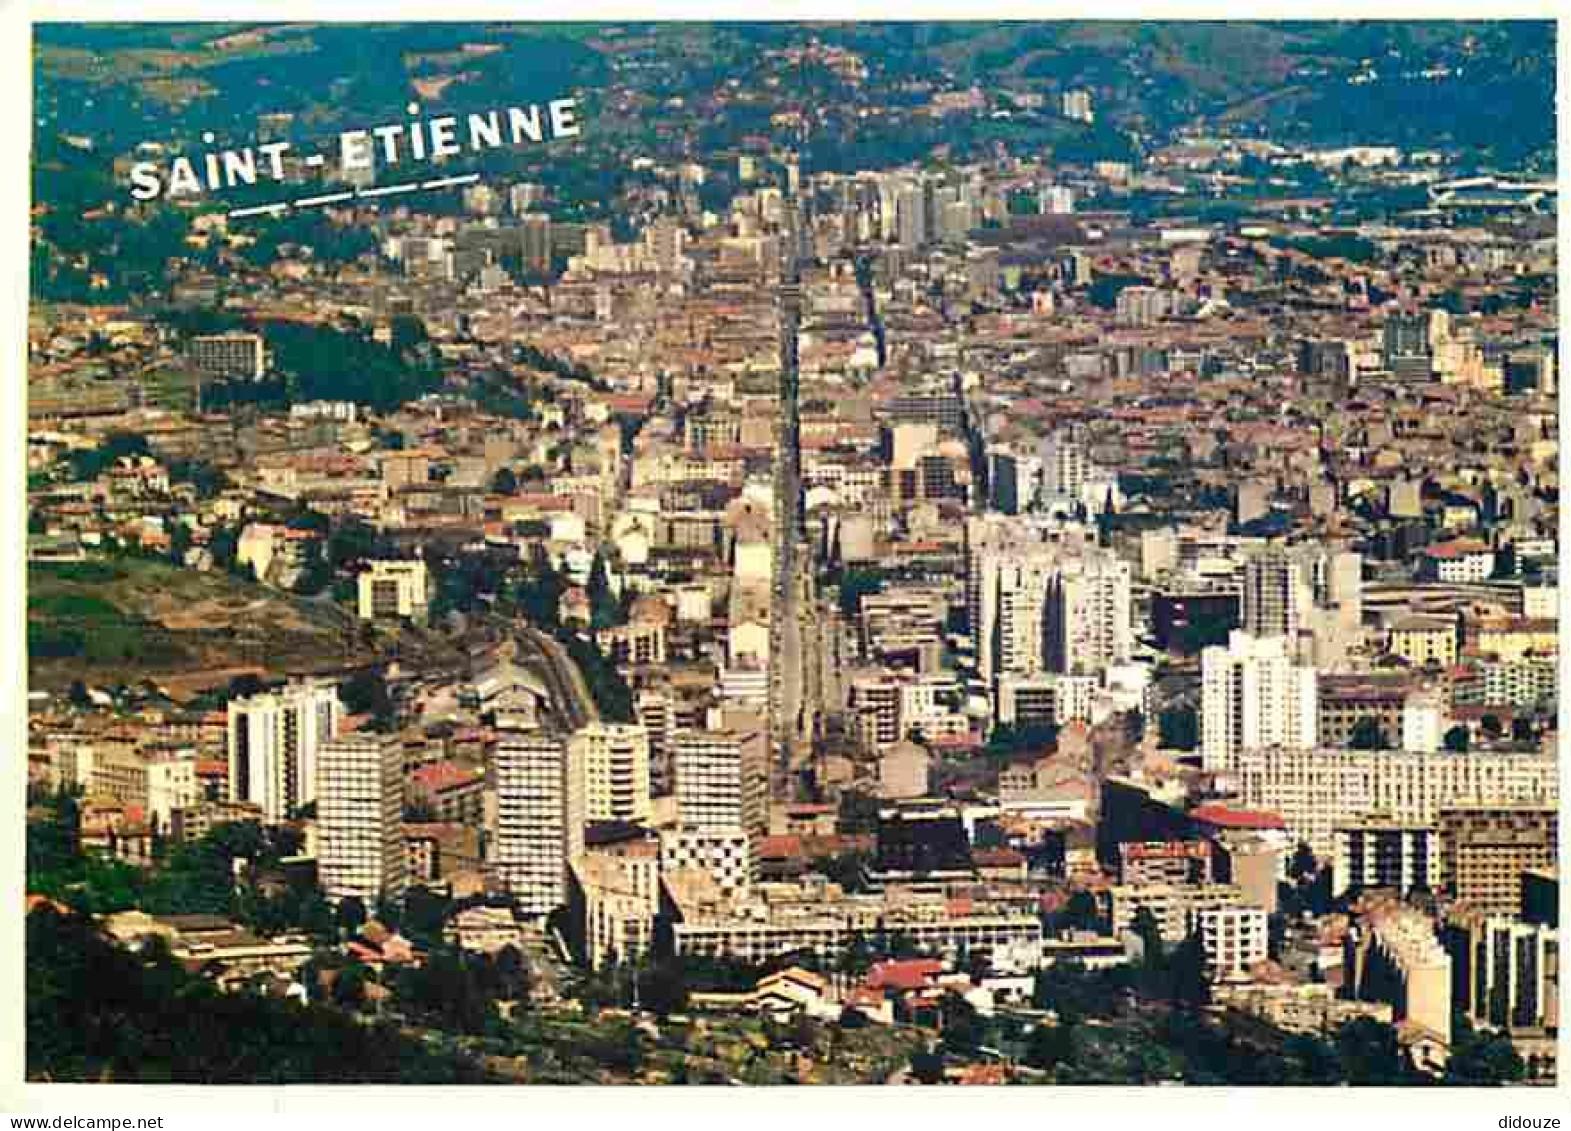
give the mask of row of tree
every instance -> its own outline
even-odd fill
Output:
[[[84,914],[58,913],[45,903],[28,915],[26,926],[26,1073],[31,1081],[181,1084],[297,1084],[302,1083],[475,1084],[488,1082],[484,1071],[467,1059],[434,1051],[387,1024],[362,1025],[339,1010],[244,993],[225,993],[201,977],[188,973],[162,946],[152,945],[139,953],[110,944]]]

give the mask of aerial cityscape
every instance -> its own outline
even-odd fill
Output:
[[[36,1083],[248,1084],[1556,1086],[1559,1003],[1557,52],[1552,22],[1057,22],[925,23],[34,24],[27,396],[26,1079]]]

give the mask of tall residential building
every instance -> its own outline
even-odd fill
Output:
[[[1038,451],[1042,467],[1042,495],[1049,498],[1079,499],[1088,478],[1095,474],[1096,469],[1089,455],[1089,446],[1083,430],[1064,428],[1055,430],[1041,441]]]
[[[1437,939],[1429,917],[1413,908],[1398,904],[1379,907],[1348,931],[1344,945],[1345,984],[1353,997],[1368,1001],[1385,1001],[1393,1006],[1396,1019],[1410,1021],[1429,1030],[1445,1044],[1450,1043],[1452,1012],[1452,961]]]
[[[1021,525],[1002,516],[993,515],[968,519],[966,526],[967,575],[966,584],[967,618],[981,676],[990,683],[1002,671],[1040,671],[1040,643],[1041,605],[1052,568],[1052,548],[1034,537]]]
[[[980,675],[989,683],[1002,673],[1034,674],[1044,670],[1045,610],[1048,591],[1059,566],[1051,547],[1043,545],[1027,549],[983,552],[976,568],[981,577],[978,619],[972,622]]]
[[[579,765],[584,781],[586,819],[591,822],[639,822],[647,820],[651,813],[650,735],[643,725],[596,722],[583,727],[573,735],[570,744],[570,757]]]
[[[745,895],[757,879],[758,859],[753,849],[753,840],[740,828],[699,828],[683,825],[662,830],[659,837],[659,869],[662,875],[695,868],[709,875],[721,893],[728,897]]]
[[[552,222],[548,214],[530,213],[520,218],[521,259],[524,272],[534,275],[547,275],[551,271],[554,250]]]
[[[1312,545],[1298,550],[1296,555],[1303,564],[1304,575],[1309,586],[1311,601],[1315,607],[1335,612],[1356,627],[1362,617],[1362,555],[1354,551],[1331,549]]]
[[[545,915],[567,902],[568,872],[571,862],[583,853],[585,814],[584,784],[581,766],[569,754],[569,739],[558,734],[505,730],[500,733],[493,758],[495,813],[489,863],[494,879],[515,897],[521,909],[531,915]]]
[[[1022,452],[1006,446],[1000,446],[989,450],[989,481],[991,492],[991,507],[1004,514],[1015,515],[1027,509],[1038,493],[1041,475],[1040,461],[1036,455]]]
[[[1256,637],[1237,630],[1231,634],[1228,647],[1214,646],[1203,649],[1201,730],[1203,766],[1211,771],[1229,768],[1240,751],[1264,747],[1308,748],[1316,744],[1318,709],[1315,668],[1296,664],[1289,656],[1284,637]]]
[[[768,834],[769,765],[765,730],[680,730],[671,735],[672,767],[678,809],[682,826],[703,829],[741,829],[754,838]]]
[[[902,739],[902,681],[897,674],[880,668],[853,674],[849,681],[849,711],[855,722],[855,732],[863,749],[870,752],[880,752]]]
[[[876,192],[876,229],[878,241],[887,242],[895,240],[898,232],[898,196],[900,185],[891,175],[875,175],[877,178],[872,189]]]
[[[953,200],[942,202],[938,208],[936,235],[940,240],[963,245],[967,235],[976,225],[976,208],[968,202]]]
[[[318,867],[321,886],[331,899],[359,898],[370,909],[379,897],[398,899],[407,884],[407,856],[403,830],[404,790],[404,753],[398,737],[367,732],[342,735],[322,744],[317,761],[317,819],[319,834]]]
[[[1286,556],[1299,567],[1292,585],[1292,614],[1299,634],[1299,651],[1321,668],[1343,666],[1350,652],[1362,640],[1362,556],[1358,553],[1312,542],[1289,549]]]
[[[1399,671],[1386,673],[1324,674],[1318,681],[1318,741],[1328,747],[1350,747],[1360,728],[1373,724],[1385,741],[1381,745],[1396,745],[1402,734],[1404,713],[1408,697],[1421,688],[1410,672]]]
[[[1522,873],[1532,869],[1554,866],[1559,858],[1559,812],[1554,805],[1535,804],[1451,806],[1439,814],[1441,883],[1446,893],[1470,910],[1488,914],[1517,914],[1521,906]]]
[[[1022,497],[1025,493],[1024,470],[1019,454],[1009,447],[989,448],[988,457],[990,496],[988,501],[991,508],[1006,514],[1019,514],[1022,508]]]
[[[1382,328],[1382,354],[1386,368],[1395,368],[1401,360],[1413,358],[1428,358],[1432,348],[1431,337],[1432,325],[1428,315],[1421,313],[1397,313],[1388,316]]]
[[[1421,482],[1411,479],[1392,479],[1387,485],[1387,497],[1386,508],[1388,516],[1392,518],[1418,518],[1423,516]]]
[[[1520,1036],[1558,1030],[1560,956],[1557,931],[1552,925],[1527,923],[1510,915],[1484,915],[1465,909],[1453,909],[1442,926],[1442,937],[1451,958],[1456,1002],[1477,1026]]]
[[[941,198],[938,184],[932,178],[924,177],[918,182],[921,194],[924,238],[928,241],[935,241],[940,237],[938,216],[941,208]]]
[[[920,185],[907,185],[898,189],[895,196],[896,233],[899,245],[906,250],[915,250],[927,242],[928,234],[924,193]]]
[[[680,270],[684,261],[683,252],[686,247],[687,230],[675,219],[663,218],[648,227],[644,234],[646,250],[657,271],[664,273],[673,273]]]
[[[669,688],[645,688],[638,691],[635,698],[635,718],[645,730],[649,746],[651,791],[654,796],[667,796],[672,790],[670,762],[669,737],[677,725],[675,703]]]
[[[264,339],[258,334],[224,334],[192,337],[188,349],[188,357],[193,367],[212,377],[260,380],[266,375],[267,357]]]
[[[1267,912],[1262,907],[1230,906],[1196,909],[1190,914],[1190,930],[1199,936],[1205,956],[1205,972],[1210,981],[1249,981],[1251,967],[1267,959],[1269,934]]]
[[[1554,805],[1558,797],[1558,766],[1553,756],[1517,753],[1415,754],[1389,750],[1289,749],[1245,749],[1234,756],[1232,769],[1241,806],[1279,814],[1292,840],[1307,842],[1319,859],[1330,859],[1335,850],[1335,828],[1377,812],[1403,824],[1430,825],[1441,822],[1443,883],[1446,872],[1443,809],[1489,806],[1510,810],[1513,803],[1527,807]]]
[[[1127,660],[1133,646],[1130,619],[1130,569],[1112,554],[1092,546],[1042,541],[1032,528],[994,515],[967,523],[967,608],[980,676],[990,684],[1003,674],[1037,674],[1044,671],[1087,672]]]
[[[1294,637],[1303,628],[1307,590],[1303,567],[1299,561],[1280,550],[1270,550],[1252,555],[1245,562],[1241,606],[1243,631],[1254,637]]]
[[[1127,563],[1104,551],[1088,550],[1082,557],[1066,559],[1050,584],[1044,608],[1045,642],[1045,667],[1050,671],[1065,674],[1093,674],[1109,666],[1128,662],[1134,644],[1131,623],[1131,572]]]
[[[1329,338],[1308,338],[1299,341],[1297,347],[1298,372],[1325,384],[1347,381],[1352,371],[1352,354],[1348,341]]]
[[[282,689],[229,702],[227,743],[229,800],[256,803],[267,821],[286,820],[294,811],[316,799],[317,780],[316,763],[321,744],[337,735],[343,713],[335,685],[326,682],[306,681],[289,684]]]
[[[592,969],[599,969],[609,961],[637,964],[653,949],[655,916],[658,910],[658,857],[652,853],[647,857],[589,851],[572,864],[568,923],[570,940],[578,957]]]
[[[1124,287],[1119,291],[1115,300],[1115,318],[1120,325],[1133,326],[1151,326],[1168,317],[1172,310],[1172,297],[1168,292],[1158,288],[1140,285]]]
[[[1439,836],[1432,824],[1401,822],[1378,816],[1370,816],[1335,828],[1335,853],[1332,863],[1332,895],[1340,896],[1349,890],[1393,889],[1404,897],[1415,888],[1438,893],[1441,880]]]
[[[1090,516],[1100,515],[1110,508],[1116,510],[1122,501],[1116,474],[1096,464],[1090,454],[1090,438],[1083,427],[1075,426],[1056,430],[1043,439],[1037,447],[1041,480],[1036,506],[1045,512],[1073,514],[1081,511]]]

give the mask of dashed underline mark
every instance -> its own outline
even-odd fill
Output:
[[[431,180],[334,193],[231,210],[225,215],[230,219],[258,215],[277,215],[289,210],[317,207],[352,199],[369,199],[418,191],[426,191],[474,183],[480,180],[480,174],[476,173]]]
[[[227,218],[237,218],[262,214],[277,214],[288,210],[290,206],[288,201],[272,204],[232,210],[227,213]]]
[[[419,186],[423,189],[431,189],[471,183],[479,180],[479,174],[469,174],[432,180],[424,182]]]
[[[357,195],[362,198],[368,198],[409,192],[419,190],[421,186],[417,183],[389,186],[361,191]]]
[[[354,192],[339,192],[341,193],[328,194],[320,196],[300,199],[294,202],[294,206],[301,208],[319,206],[353,198]]]

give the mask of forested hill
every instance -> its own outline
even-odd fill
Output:
[[[125,152],[140,139],[192,144],[203,129],[243,144],[266,115],[288,115],[287,129],[322,135],[401,117],[409,99],[476,108],[578,94],[600,134],[621,133],[653,157],[698,135],[708,144],[769,130],[773,114],[804,111],[819,119],[804,145],[825,150],[817,167],[832,164],[838,148],[886,144],[897,164],[910,131],[874,129],[883,114],[902,121],[901,108],[924,102],[931,90],[978,88],[989,94],[1087,89],[1095,96],[1097,121],[1086,129],[1158,144],[1182,126],[1258,129],[1278,140],[1311,144],[1392,144],[1473,148],[1504,164],[1553,148],[1555,68],[1554,25],[1548,21],[1165,21],[986,23],[703,24],[39,25],[36,29],[37,141],[78,134]],[[793,62],[809,44],[852,54],[864,73],[855,82],[823,66]],[[1010,140],[995,120],[980,140]],[[732,81],[743,82],[747,98],[733,98]],[[843,128],[818,111],[845,113]],[[966,143],[963,132],[936,140]]]

